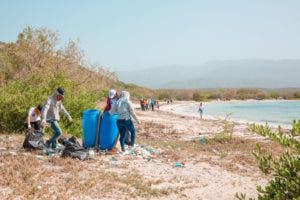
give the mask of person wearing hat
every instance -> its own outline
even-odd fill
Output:
[[[31,107],[28,112],[27,118],[25,123],[25,127],[29,129],[33,128],[35,130],[40,130],[41,128],[41,117],[42,105],[40,104],[38,105],[36,106],[38,107]]]
[[[65,93],[65,91],[62,87],[58,87],[55,91],[47,100],[42,110],[42,126],[45,126],[47,122],[48,123],[49,123],[53,131],[53,135],[50,139],[46,141],[46,146],[50,147],[54,149],[56,148],[57,142],[58,137],[60,136],[62,132],[60,127],[58,123],[60,119],[59,113],[61,112],[67,117],[70,122],[72,122],[72,118],[65,108],[64,107],[61,101],[64,97]]]
[[[118,95],[115,89],[110,89],[109,91],[107,100],[106,105],[104,111],[105,112],[110,110],[117,101],[118,99]]]

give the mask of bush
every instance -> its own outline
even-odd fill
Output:
[[[58,73],[55,77],[47,81],[37,76],[32,76],[25,79],[26,80],[11,81],[0,88],[1,95],[0,98],[0,117],[1,121],[0,126],[0,132],[15,132],[20,131],[26,118],[29,107],[35,106],[39,103],[44,103],[46,100],[59,85],[66,89],[66,97],[63,103],[65,107],[71,115],[73,119],[73,123],[71,124],[61,123],[63,131],[77,136],[81,136],[81,117],[84,110],[95,107],[96,100],[104,95],[103,91],[95,92],[89,92],[79,86],[74,82],[66,79],[62,73]],[[66,121],[63,117],[61,121]]]
[[[196,101],[204,101],[205,99],[204,95],[203,95],[199,92],[195,92],[193,95],[193,100]]]
[[[293,122],[293,127],[289,133],[285,133],[279,126],[276,132],[271,131],[268,125],[263,126],[254,124],[249,128],[253,131],[265,137],[268,137],[272,140],[279,143],[285,148],[285,152],[281,155],[279,157],[275,157],[270,154],[266,155],[262,154],[259,146],[253,151],[253,155],[256,157],[259,162],[259,166],[262,171],[267,174],[272,174],[274,178],[269,181],[268,185],[264,188],[260,186],[257,187],[258,195],[258,200],[281,199],[300,199],[300,142],[295,138],[300,135],[300,120]]]

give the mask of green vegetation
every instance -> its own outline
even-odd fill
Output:
[[[67,94],[64,100],[64,105],[71,115],[74,122],[70,124],[63,118],[64,123],[61,123],[63,131],[73,135],[80,136],[82,131],[81,128],[81,120],[82,112],[86,109],[95,108],[97,100],[105,100],[107,94],[107,90],[112,87],[121,90],[125,89],[129,91],[134,98],[139,98],[146,94],[150,96],[153,94],[152,90],[143,88],[130,84],[125,84],[117,80],[116,75],[105,68],[98,65],[91,66],[86,64],[83,53],[74,41],[70,41],[65,47],[58,48],[58,33],[42,28],[36,29],[27,26],[18,36],[16,42],[12,43],[1,43],[0,52],[0,133],[6,133],[18,132],[22,129],[29,107],[33,107],[40,103],[44,103],[59,85],[65,89]]]
[[[233,132],[234,126],[234,122],[230,121],[230,116],[234,113],[227,113],[225,118],[226,119],[222,120],[223,128],[223,130],[217,133],[214,138],[217,140],[222,141],[224,140],[227,141],[232,139]]]
[[[280,90],[282,89],[274,90],[254,89],[248,88],[243,88],[239,89],[183,89],[179,90],[171,89],[165,89],[157,90],[156,95],[159,100],[166,99],[170,99],[170,98],[178,100],[188,100],[201,101],[218,100],[216,99],[225,100],[237,100],[256,99],[260,100],[267,99],[300,99],[300,93],[299,89],[294,89]]]
[[[259,162],[259,168],[266,174],[271,174],[273,177],[269,182],[265,188],[258,186],[257,190],[259,194],[258,197],[259,200],[282,199],[300,199],[300,144],[299,140],[300,130],[300,120],[293,122],[293,127],[291,131],[286,134],[279,126],[276,132],[273,132],[268,125],[263,126],[254,124],[249,128],[253,131],[278,143],[284,147],[285,151],[281,156],[275,157],[271,154],[262,151],[259,144],[253,152],[253,154]],[[246,199],[246,194],[235,195],[239,199]]]

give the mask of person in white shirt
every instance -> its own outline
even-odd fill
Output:
[[[25,124],[26,128],[30,129],[33,128],[35,130],[40,130],[41,128],[41,116],[42,106],[40,103],[38,106],[34,108],[35,107],[31,107],[28,112],[27,118]]]

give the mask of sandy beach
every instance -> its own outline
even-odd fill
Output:
[[[21,147],[24,135],[0,135],[1,156],[0,161],[0,199],[7,199],[93,199],[204,199],[235,199],[235,193],[244,193],[249,197],[257,197],[256,185],[266,185],[269,178],[260,172],[255,159],[251,154],[255,147],[256,143],[260,143],[263,149],[270,149],[274,155],[279,154],[282,150],[279,146],[249,131],[246,123],[233,123],[233,137],[227,141],[216,137],[224,128],[224,121],[209,119],[200,120],[199,117],[188,116],[176,113],[176,109],[181,106],[181,101],[161,106],[160,110],[150,111],[142,111],[137,109],[137,114],[143,123],[137,126],[137,143],[140,147],[153,149],[153,153],[146,158],[129,152],[125,155],[102,153],[97,154],[93,160],[81,161],[67,158],[50,157],[38,152],[25,152]]]

